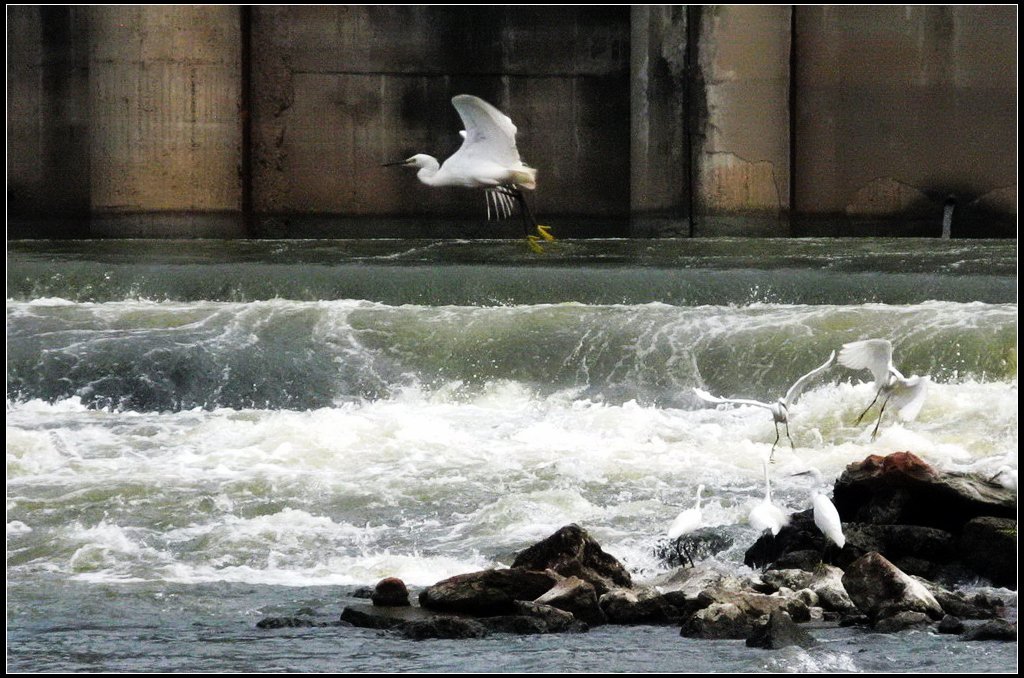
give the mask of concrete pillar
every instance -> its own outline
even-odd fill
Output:
[[[91,193],[94,233],[103,236],[202,236],[225,237],[243,235],[240,211],[241,184],[240,61],[239,8],[223,6],[98,6],[89,8],[91,33],[89,104],[91,116]]]
[[[952,235],[1015,235],[1016,228],[1017,7],[1006,6],[798,6],[795,17],[796,71],[795,207],[805,228],[812,232],[831,222],[836,235],[877,234],[940,235],[944,202],[950,194],[958,196]]]
[[[787,6],[703,6],[700,11],[699,38],[694,48],[699,56],[691,106],[695,107],[693,158],[694,235],[743,235],[787,236],[788,232],[790,157],[790,128],[789,105],[791,8]]]
[[[630,101],[631,107],[630,190],[631,234],[635,236],[688,236],[690,229],[690,151],[687,127],[687,8],[683,6],[632,6],[631,11],[631,84]]]
[[[8,237],[86,237],[88,233],[89,191],[89,156],[87,29],[83,16],[85,8],[61,6],[8,6],[7,11],[8,69],[7,149],[8,153]]]

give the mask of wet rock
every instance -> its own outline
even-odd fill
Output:
[[[663,595],[654,590],[642,589],[638,590],[622,589],[615,589],[599,597],[599,603],[602,611],[608,623],[615,624],[668,624],[679,616],[678,612],[670,606]]]
[[[264,629],[296,628],[309,627],[322,627],[339,625],[337,622],[322,622],[303,617],[270,617],[261,620],[256,624],[257,628]]]
[[[691,559],[695,563],[708,558],[727,549],[733,545],[733,539],[716,528],[705,527],[683,535],[676,540],[662,539],[655,548],[655,554],[671,566],[689,566]]]
[[[752,632],[746,640],[746,646],[768,649],[778,649],[789,646],[796,646],[809,648],[819,644],[809,633],[799,627],[787,613],[778,609],[771,613],[766,623],[755,626]]]
[[[876,621],[874,626],[874,630],[880,633],[896,633],[905,630],[917,628],[924,628],[929,624],[930,620],[929,616],[923,612],[907,611],[903,611]]]
[[[747,639],[754,630],[754,620],[736,605],[729,603],[714,603],[708,607],[698,611],[683,624],[680,634],[685,637],[708,639]]]
[[[508,633],[518,635],[528,635],[549,633],[550,629],[542,619],[523,615],[503,615],[501,616],[481,618],[477,620],[491,633]]]
[[[808,606],[797,597],[787,597],[776,594],[770,595],[762,594],[750,591],[742,591],[738,592],[710,589],[701,593],[697,600],[708,603],[701,607],[707,607],[713,604],[728,604],[736,607],[753,619],[765,617],[776,611],[785,611],[793,620],[801,622],[809,621],[810,617]]]
[[[351,598],[364,599],[370,599],[374,592],[374,588],[367,586],[361,586],[351,593]]]
[[[962,560],[979,574],[989,579],[997,586],[1013,589],[1017,589],[1017,524],[1015,519],[986,516],[972,519],[964,525],[958,544],[958,549]]]
[[[959,618],[949,614],[946,614],[942,619],[937,626],[938,633],[943,634],[961,634],[964,630],[964,624]]]
[[[791,568],[789,569],[775,569],[767,570],[761,574],[761,580],[765,583],[773,587],[772,592],[776,591],[783,587],[795,590],[808,588],[813,577],[812,573],[799,568]]]
[[[1001,602],[995,606],[983,596],[970,599],[958,592],[948,590],[930,581],[915,577],[934,597],[947,615],[953,615],[962,619],[990,619],[999,616],[998,610],[1001,606]]]
[[[438,616],[427,620],[409,622],[399,626],[399,631],[404,637],[414,640],[437,639],[460,639],[481,638],[489,635],[486,627],[477,620],[446,616]]]
[[[979,626],[966,630],[961,639],[966,641],[985,640],[1007,641],[1014,642],[1017,640],[1017,625],[1002,619],[995,619],[984,623]]]
[[[941,619],[943,611],[934,597],[923,585],[901,571],[894,565],[878,553],[869,553],[856,561],[849,566],[842,578],[842,584],[857,608],[876,620],[891,616],[906,611],[922,612],[935,619]]]
[[[434,584],[420,593],[419,600],[421,606],[435,611],[462,613],[478,616],[491,616],[506,615],[512,613],[514,601],[532,601],[552,588],[559,579],[551,573],[532,571],[514,567],[509,569],[496,569],[458,575]]]
[[[537,571],[552,570],[565,577],[575,576],[593,585],[599,596],[616,587],[632,587],[631,577],[625,567],[612,556],[603,551],[599,544],[580,526],[572,524],[558,530],[554,534],[521,552],[513,562],[511,567]]]
[[[794,592],[795,597],[805,604],[809,608],[819,607],[819,602],[820,602],[818,594],[809,588],[805,588],[798,591]]]
[[[378,582],[371,596],[372,603],[376,606],[410,606],[409,593],[405,584],[400,578],[388,577]]]
[[[587,631],[588,627],[585,623],[577,619],[572,613],[544,604],[533,602],[515,601],[514,606],[514,612],[518,615],[537,618],[543,622],[550,633],[573,632]]]
[[[939,472],[910,452],[897,452],[884,457],[873,455],[861,462],[849,465],[837,481],[834,489],[833,500],[843,522],[900,525],[914,525],[932,527],[956,534],[968,520],[981,516],[1016,517],[1016,493],[974,475]]]
[[[340,619],[356,627],[376,629],[389,629],[396,628],[413,621],[425,621],[433,619],[439,615],[419,607],[405,607],[401,606],[389,607],[382,607],[363,604],[348,605],[343,609]]]
[[[822,565],[814,570],[808,587],[818,595],[819,603],[825,610],[837,612],[844,614],[857,614],[857,609],[843,585],[842,579],[844,572],[836,566]]]
[[[573,576],[556,583],[554,587],[535,600],[536,603],[548,605],[570,613],[576,618],[591,626],[596,626],[606,623],[606,617],[600,606],[595,588],[590,583]]]

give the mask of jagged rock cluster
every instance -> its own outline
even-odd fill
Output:
[[[511,567],[463,574],[439,582],[419,592],[417,605],[411,605],[403,582],[393,578],[382,580],[370,595],[374,604],[350,605],[342,612],[340,624],[389,630],[408,638],[478,638],[494,632],[519,634],[580,632],[601,624],[678,624],[682,636],[711,639],[745,639],[750,647],[814,646],[816,640],[801,624],[814,621],[863,626],[881,633],[928,627],[940,633],[960,634],[966,640],[1016,640],[1016,624],[1003,619],[1003,600],[979,594],[970,598],[914,574],[925,572],[950,578],[961,572],[986,572],[997,585],[1015,587],[1015,563],[1016,495],[981,479],[937,473],[913,455],[898,453],[885,458],[873,457],[849,467],[835,486],[835,500],[848,534],[847,544],[834,559],[838,566],[820,562],[823,545],[810,517],[796,516],[793,524],[774,539],[763,537],[747,552],[747,563],[772,566],[758,575],[742,577],[702,564],[676,569],[643,587],[635,584],[626,568],[577,525],[568,525],[519,554]],[[274,618],[261,621],[263,628],[310,625],[297,618]]]

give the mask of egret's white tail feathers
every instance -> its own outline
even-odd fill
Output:
[[[537,170],[533,168],[524,165],[513,171],[513,181],[518,187],[532,190],[536,188],[536,180]]]

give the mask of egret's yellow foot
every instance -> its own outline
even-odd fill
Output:
[[[540,246],[538,236],[528,235],[526,239],[527,239],[527,243],[531,250],[537,253],[544,253],[544,249]]]
[[[549,233],[550,227],[542,225],[537,225],[536,229],[540,236],[542,238],[547,241],[554,241],[555,237]]]

